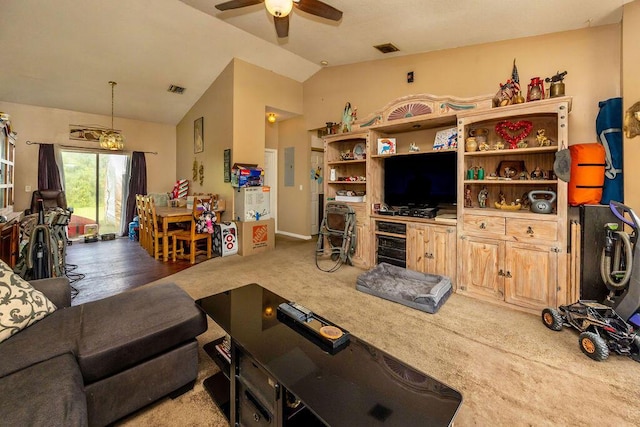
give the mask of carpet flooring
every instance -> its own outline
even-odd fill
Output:
[[[251,283],[258,283],[281,296],[300,303],[345,328],[358,337],[378,347],[461,392],[464,400],[455,420],[455,426],[635,426],[640,425],[640,364],[626,357],[613,354],[604,362],[594,362],[580,352],[577,332],[567,329],[556,333],[541,325],[540,317],[454,294],[436,314],[429,314],[359,292],[355,288],[355,280],[362,270],[345,265],[335,273],[325,273],[317,269],[314,262],[315,243],[278,237],[275,250],[248,257],[233,256],[209,260],[152,283],[175,282],[195,299]],[[202,380],[218,370],[201,348],[199,376],[195,388],[174,400],[164,399],[116,424],[125,426],[224,426],[228,424],[202,387]],[[198,338],[200,346],[223,335],[223,331],[210,320],[208,331]]]

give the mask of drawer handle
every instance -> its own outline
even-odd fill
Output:
[[[511,271],[507,271],[505,275],[506,278],[512,278],[512,276],[510,272]]]
[[[486,223],[482,222],[479,227],[479,228],[484,230],[484,229],[488,228],[486,226]]]
[[[427,259],[434,259],[434,255],[431,253],[426,253],[425,255]]]
[[[498,273],[498,276],[504,276],[504,273],[502,269],[500,269]]]
[[[531,226],[528,226],[526,233],[532,235],[534,234],[534,232]]]

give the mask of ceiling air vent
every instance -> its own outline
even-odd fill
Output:
[[[373,47],[375,48],[384,54],[395,52],[399,51],[399,50],[396,46],[391,43],[385,43],[387,44],[383,44],[375,46]]]
[[[170,85],[168,89],[169,92],[179,94],[183,94],[186,88],[175,85]]]

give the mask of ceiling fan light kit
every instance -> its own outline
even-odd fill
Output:
[[[113,126],[114,116],[114,86],[118,84],[114,81],[110,81],[112,96],[111,97],[111,128],[103,131],[100,136],[99,140],[101,148],[113,151],[120,150],[124,149],[124,138],[119,131],[116,131]]]
[[[283,38],[288,36],[289,26],[289,15],[294,6],[301,11],[329,20],[338,21],[342,20],[342,12],[335,8],[319,0],[230,0],[214,6],[219,10],[223,11],[256,5],[264,2],[267,10],[274,18],[275,29],[278,37]]]
[[[265,0],[265,5],[268,12],[272,15],[276,17],[283,17],[288,16],[293,8],[293,0]]]

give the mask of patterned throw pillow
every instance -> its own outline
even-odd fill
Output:
[[[33,288],[30,284],[14,273],[12,269],[0,260],[0,343],[23,329],[35,323],[55,311],[56,307],[51,301],[47,299],[43,293]]]

